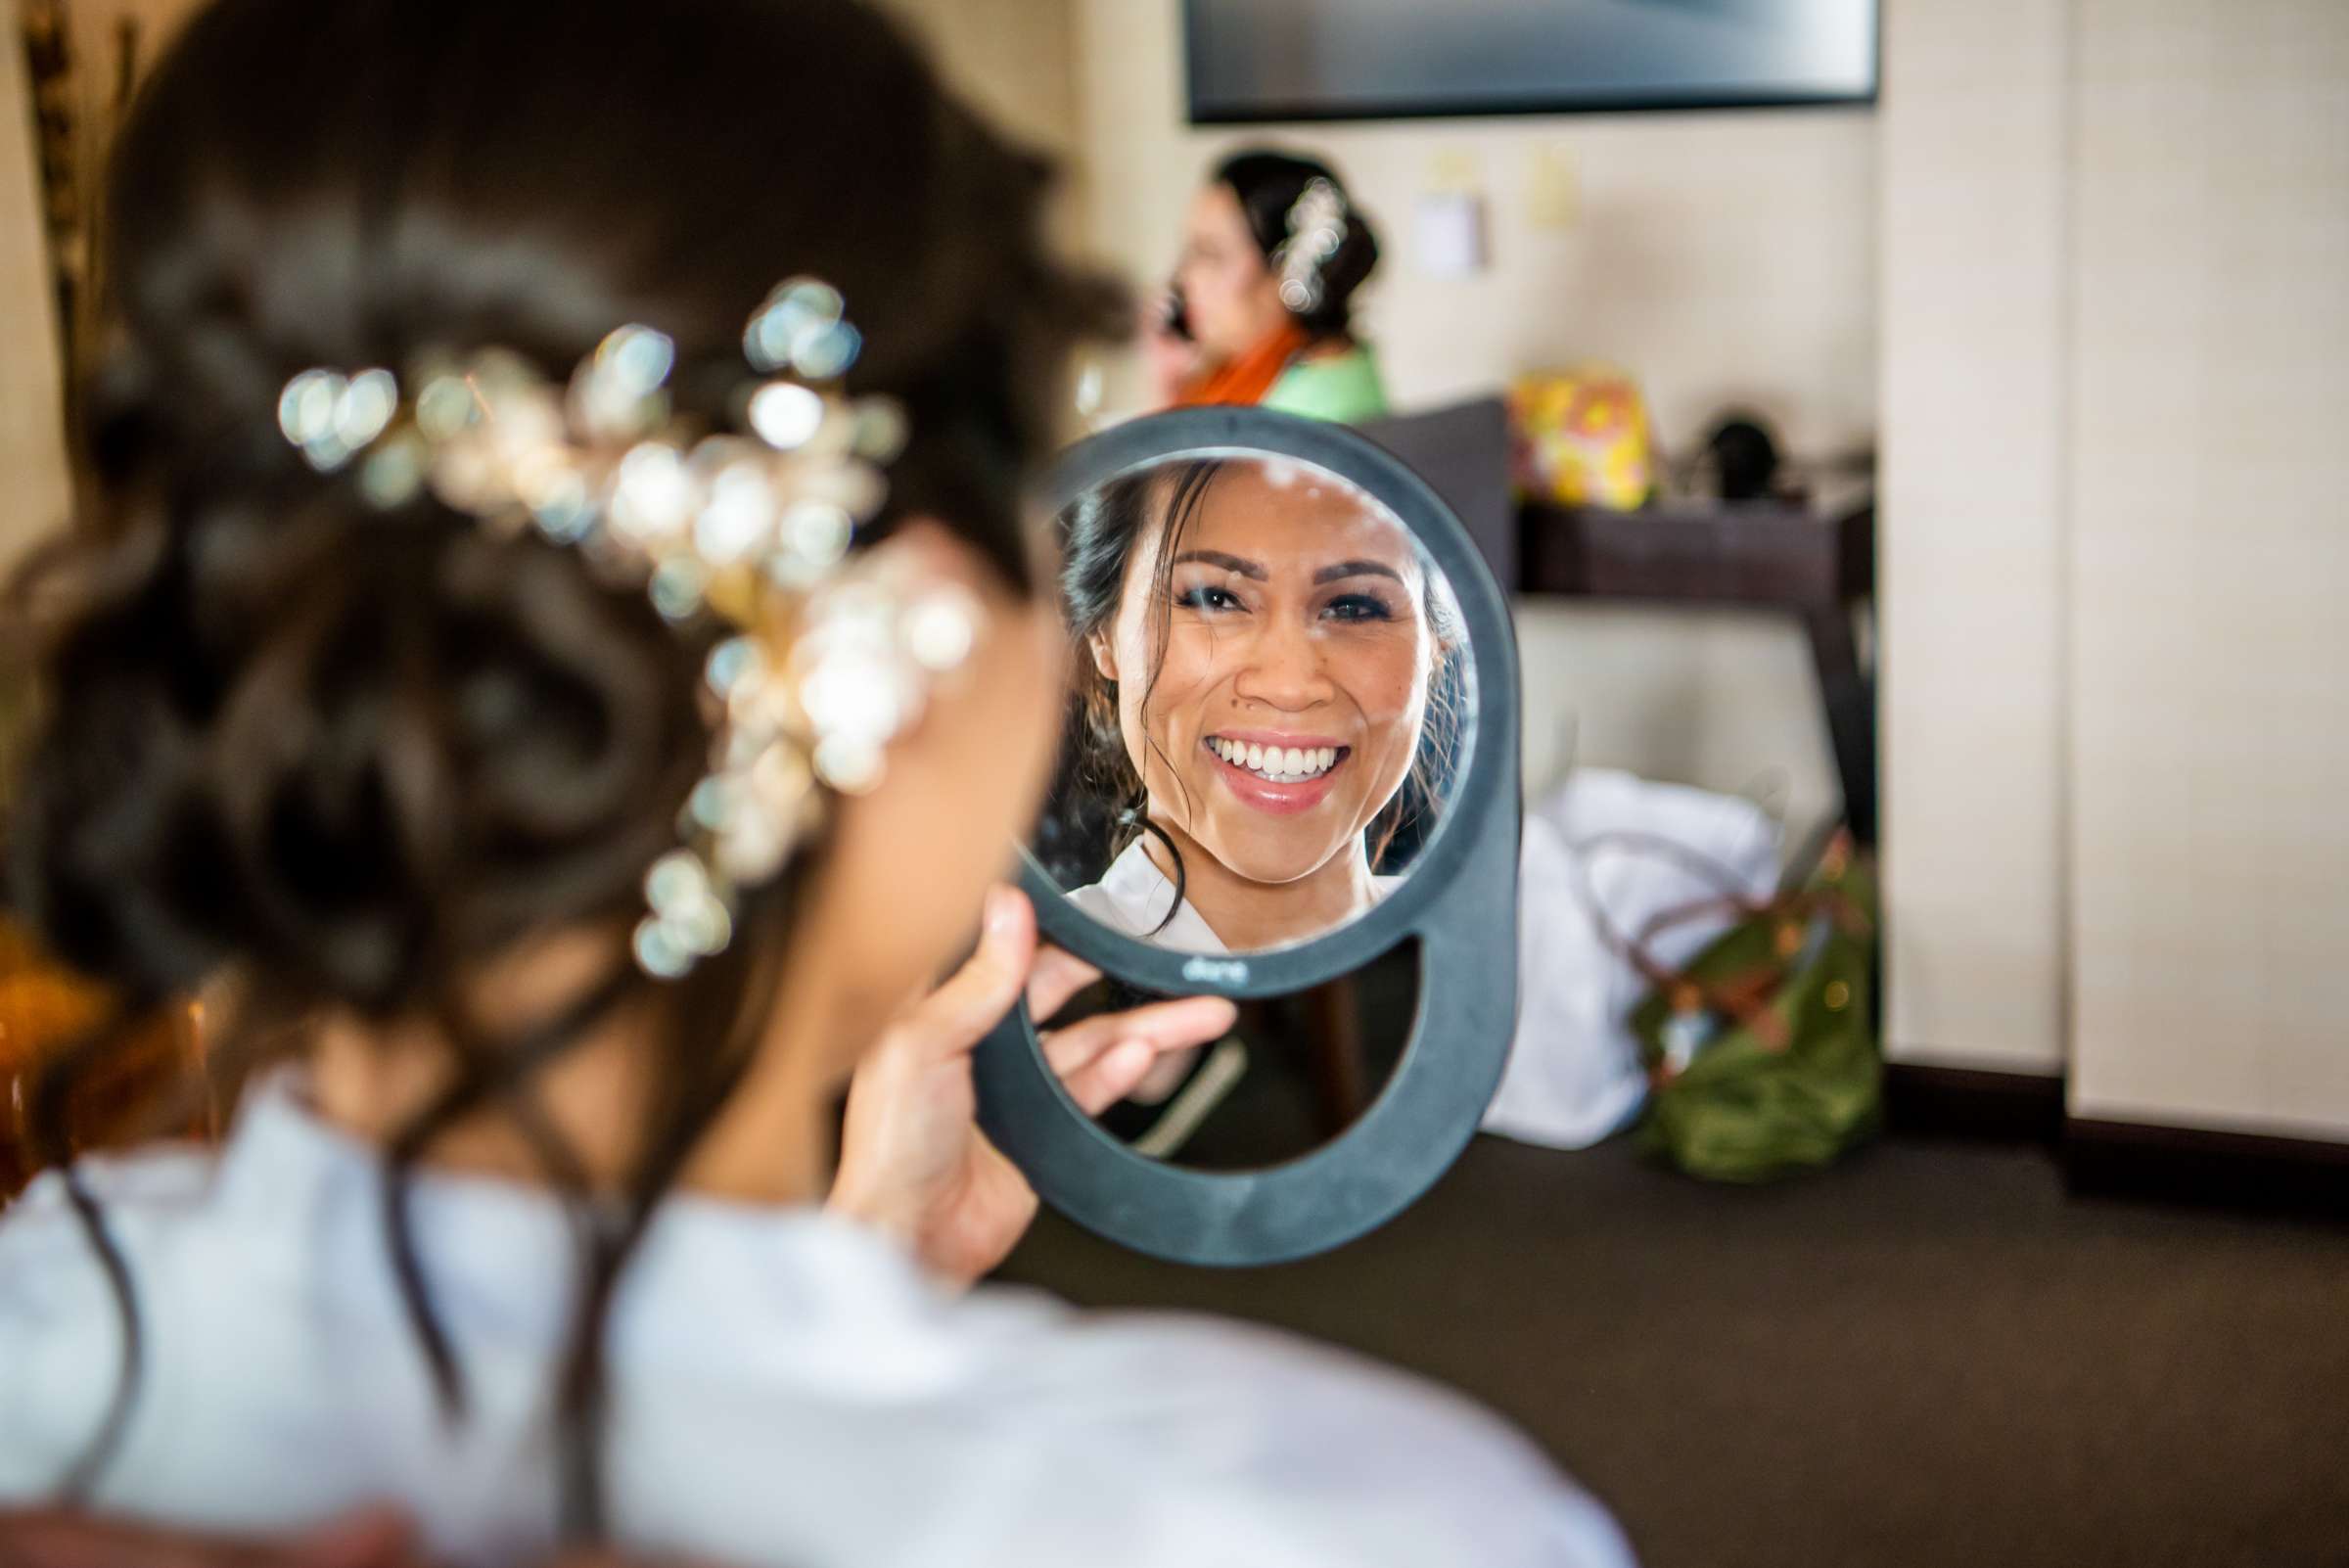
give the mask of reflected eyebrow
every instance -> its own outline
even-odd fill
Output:
[[[1356,560],[1336,564],[1322,569],[1315,574],[1313,583],[1320,585],[1354,576],[1386,576],[1401,584],[1404,580],[1396,570],[1382,563],[1365,560]]]
[[[1267,571],[1262,565],[1223,552],[1211,550],[1186,551],[1175,558],[1174,565],[1193,563],[1211,565],[1260,582],[1267,579]]]

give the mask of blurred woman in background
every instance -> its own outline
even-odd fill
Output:
[[[1045,253],[1037,219],[1049,174],[949,98],[895,29],[850,0],[225,0],[193,21],[145,92],[116,153],[107,268],[117,323],[83,430],[98,500],[43,580],[62,602],[8,836],[15,905],[54,951],[135,1005],[221,981],[237,1005],[210,1053],[250,1085],[222,1148],[158,1147],[43,1176],[0,1220],[0,1506],[62,1499],[139,1520],[262,1539],[375,1501],[406,1511],[435,1560],[507,1562],[568,1535],[736,1564],[1619,1565],[1626,1558],[1607,1517],[1499,1422],[1430,1387],[1269,1334],[1163,1316],[1079,1315],[1025,1294],[964,1289],[1002,1259],[1035,1215],[1035,1193],[975,1127],[970,1050],[1022,994],[1047,1020],[1094,974],[1037,945],[1032,910],[993,880],[1037,805],[1062,715],[1066,651],[1046,536],[1021,496],[1054,436],[1072,344],[1113,328],[1123,301]],[[1163,1055],[1221,1036],[1231,1006],[1208,997],[1108,1015],[1053,1033],[1045,1051],[1080,1106],[1114,1102]],[[69,1085],[118,1048],[102,1027],[60,1069]]]
[[[1353,298],[1377,265],[1379,250],[1374,231],[1332,169],[1316,160],[1276,152],[1248,150],[1226,159],[1192,200],[1172,290],[1145,320],[1145,347],[1154,394],[1160,406],[1246,403],[1342,423],[1359,423],[1388,413],[1385,391],[1374,353],[1354,332]]]

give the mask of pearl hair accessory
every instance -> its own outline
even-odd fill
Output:
[[[741,891],[772,881],[823,817],[828,794],[864,794],[881,782],[887,746],[917,720],[934,686],[966,664],[982,628],[982,608],[966,588],[849,552],[886,499],[885,470],[907,438],[903,411],[887,397],[851,398],[838,387],[862,346],[835,288],[805,276],[782,283],[748,321],[743,351],[757,373],[734,406],[748,434],[710,431],[672,414],[668,386],[675,346],[665,334],[636,324],[615,330],[561,387],[505,349],[426,358],[411,369],[408,398],[391,370],[304,370],[284,387],[277,411],[284,436],[322,474],[356,465],[356,484],[371,506],[394,511],[426,491],[505,538],[530,532],[578,551],[602,578],[641,586],[658,613],[680,628],[717,622],[734,629],[711,651],[704,672],[714,729],[708,768],[679,818],[681,845],[650,868],[632,950],[647,975],[674,980],[729,945]]]
[[[1289,209],[1286,219],[1287,235],[1273,257],[1279,274],[1278,297],[1289,310],[1301,314],[1317,309],[1325,296],[1321,268],[1342,245],[1349,220],[1344,197],[1329,179],[1317,176],[1310,180]]]

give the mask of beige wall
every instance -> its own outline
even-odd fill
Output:
[[[8,475],[8,504],[0,510],[0,573],[34,539],[59,525],[68,513],[68,483],[64,455],[56,313],[37,197],[38,177],[23,51],[14,45],[18,23],[14,4],[0,3],[0,21],[9,40],[0,57],[0,474]]]
[[[2068,0],[1887,0],[1882,103],[1880,550],[1887,1044],[1897,1058],[2012,1071],[2061,1072],[2065,1053],[2063,586],[2065,523]]]
[[[2075,1115],[2341,1136],[2349,1125],[2349,748],[2335,718],[2349,697],[2349,626],[2338,607],[2349,574],[2349,456],[2335,431],[2349,386],[2349,10],[2330,0],[1986,0],[1970,7],[1890,0],[1883,120],[1884,684],[1890,1033],[1899,1055],[2068,1073]]]
[[[2349,8],[2334,0],[2078,0],[2071,491],[2073,1109],[2083,1115],[2349,1135],[2349,449],[2339,426],[2349,407]]]
[[[1874,424],[1875,129],[1865,111],[1436,121],[1197,132],[1184,125],[1177,0],[1077,0],[1079,93],[1091,246],[1139,281],[1162,278],[1174,254],[1184,204],[1216,156],[1238,143],[1273,139],[1328,154],[1384,231],[1385,256],[1364,312],[1398,404],[1406,408],[1498,388],[1512,373],[1595,355],[1619,359],[1639,375],[1666,439],[1681,447],[1701,438],[1708,416],[1732,400],[1762,407],[1798,449],[1817,453],[1871,438]],[[1519,618],[1528,684],[1528,777],[1540,784],[1561,761],[1557,738],[1571,726],[1582,758],[1734,791],[1767,777],[1805,819],[1831,807],[1837,795],[1805,646],[1791,626],[1771,620],[1535,607]],[[1475,278],[1442,281],[1420,271],[1411,253],[1410,214],[1421,192],[1467,185],[1487,198],[1492,265]],[[1110,385],[1130,402],[1131,376],[1113,374]]]

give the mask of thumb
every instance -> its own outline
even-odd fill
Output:
[[[985,900],[979,943],[973,953],[947,980],[914,1007],[898,1026],[899,1038],[935,1059],[967,1050],[1010,1011],[1023,991],[1036,954],[1036,939],[1033,908],[1023,894],[1006,884],[990,888]]]

